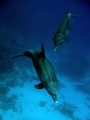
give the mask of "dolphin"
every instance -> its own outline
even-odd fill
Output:
[[[21,56],[25,56],[29,57],[32,61],[35,68],[37,74],[40,80],[40,83],[37,85],[35,85],[35,88],[40,89],[41,89],[45,88],[47,91],[51,96],[55,103],[58,103],[57,97],[58,89],[59,91],[59,86],[56,75],[55,71],[53,67],[46,57],[45,54],[43,45],[41,42],[42,46],[42,50],[41,52],[33,50],[28,50],[23,53],[25,54],[18,55],[14,57],[11,58],[15,58]]]
[[[70,41],[67,37],[68,33],[69,34],[71,26],[71,17],[78,16],[81,14],[74,14],[68,13],[69,7],[66,13],[65,11],[65,16],[63,18],[60,22],[56,32],[54,38],[53,38],[55,46],[54,51],[58,50],[57,49],[64,41],[69,42]]]

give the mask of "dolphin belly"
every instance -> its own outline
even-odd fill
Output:
[[[37,73],[40,80],[44,87],[48,92],[50,94],[54,101],[55,102],[57,103],[57,95],[59,87],[58,83],[54,69],[51,64],[47,59],[41,58],[40,58],[38,62],[39,62],[39,63],[38,67],[35,67]]]

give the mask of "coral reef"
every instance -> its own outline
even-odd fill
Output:
[[[47,102],[45,101],[40,101],[39,106],[41,107],[45,107],[45,106]]]
[[[7,86],[14,87],[19,85],[19,83],[14,77],[12,80],[8,80],[6,83]]]
[[[0,85],[0,95],[5,95],[9,92],[7,91],[10,91],[10,88],[8,86],[1,84]]]
[[[5,111],[9,110],[10,109],[11,109],[16,112],[17,110],[15,106],[17,98],[14,97],[14,99],[12,94],[11,98],[3,97],[2,95],[2,99],[0,101],[1,101],[0,104],[0,108],[4,110]]]
[[[22,110],[23,112],[22,107],[20,101],[18,104],[18,96],[16,94],[12,94],[10,98],[9,98],[5,96],[0,96],[0,109],[4,110],[5,111],[9,110],[10,109],[11,109],[15,112],[20,112],[22,115]]]
[[[88,82],[84,82],[84,83],[77,85],[72,86],[74,87],[76,91],[82,92],[83,94],[90,95],[90,87],[89,80]],[[88,97],[87,99],[89,99]]]
[[[57,106],[53,106],[54,108],[54,110],[58,111],[64,115],[65,116],[70,118],[74,120],[75,118],[76,120],[75,114],[74,116],[74,112],[79,108],[75,106],[64,101],[63,103]],[[77,120],[78,120],[78,119],[77,118]]]
[[[2,120],[2,117],[0,113],[0,120]]]

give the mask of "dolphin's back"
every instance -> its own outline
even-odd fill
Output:
[[[63,34],[65,30],[67,27],[68,26],[70,25],[71,19],[71,14],[69,12],[66,17],[66,14],[59,24],[57,31],[58,32]]]
[[[36,73],[37,71],[38,77],[39,77],[41,82],[46,89],[51,93],[53,94],[57,94],[58,92],[58,83],[54,69],[50,62],[46,59],[42,58],[40,58],[38,62],[39,62],[39,69],[38,67],[34,67],[36,68]]]

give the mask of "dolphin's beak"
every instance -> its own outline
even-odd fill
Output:
[[[19,56],[24,56],[24,54],[20,55],[18,55],[11,58],[21,57]]]
[[[57,102],[58,104],[57,96],[55,95],[51,95],[51,96],[56,104]]]
[[[58,103],[58,101],[55,101],[55,103]]]

